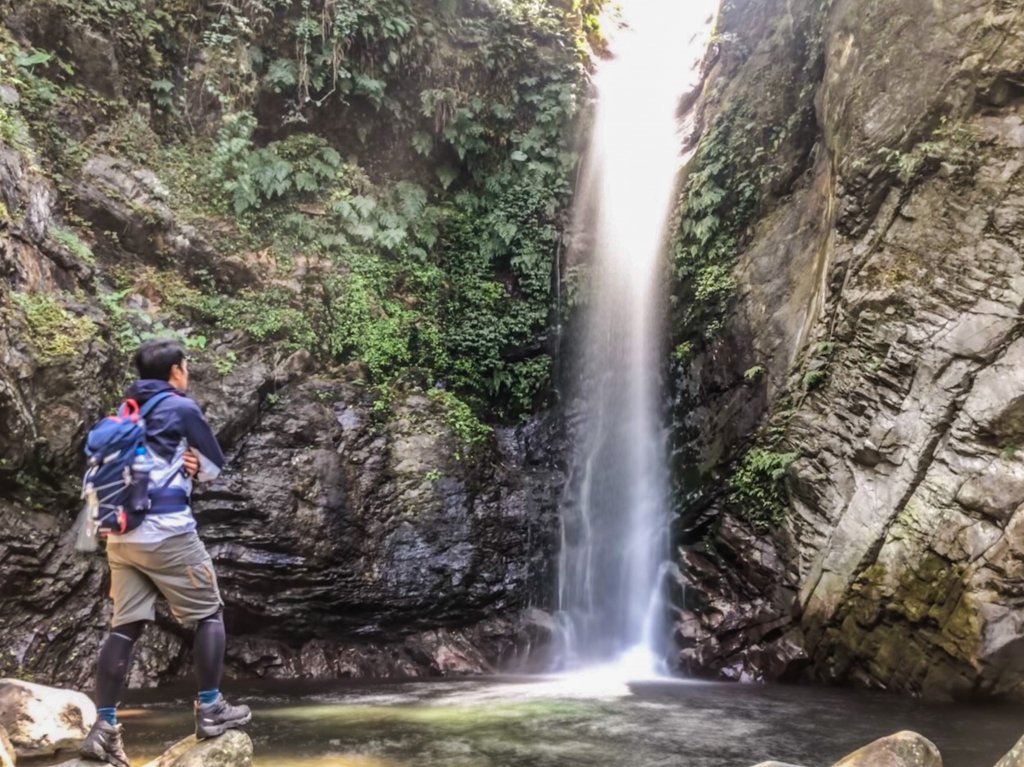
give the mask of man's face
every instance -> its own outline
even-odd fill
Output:
[[[180,365],[174,365],[171,369],[171,374],[168,382],[177,389],[183,392],[187,390],[189,379],[187,361],[183,359]]]

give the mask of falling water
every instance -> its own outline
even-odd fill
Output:
[[[589,265],[585,328],[575,374],[576,449],[562,513],[559,607],[565,633],[566,667],[620,661],[632,675],[654,673],[664,635],[660,579],[669,557],[667,465],[661,410],[662,331],[665,233],[681,161],[682,130],[678,116],[680,98],[698,82],[698,63],[709,35],[715,0],[628,0],[621,5],[627,25],[611,38],[612,57],[601,64],[595,78],[597,97],[593,129],[577,195],[574,217],[575,260]]]

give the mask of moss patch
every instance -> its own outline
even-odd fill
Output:
[[[95,263],[95,258],[92,249],[73,232],[64,228],[51,226],[48,231],[49,236],[68,250],[74,257],[83,262],[91,265]]]
[[[29,330],[29,341],[36,351],[38,360],[44,365],[80,357],[91,340],[96,337],[98,329],[95,323],[87,317],[77,316],[69,312],[61,302],[51,295],[20,293],[12,293],[13,304],[20,312]]]

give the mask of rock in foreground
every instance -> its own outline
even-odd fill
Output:
[[[995,767],[1024,767],[1024,738],[1021,738],[1007,754],[999,761]]]
[[[834,767],[942,767],[942,758],[937,748],[931,741],[916,733],[908,731],[903,731],[893,735],[880,739],[849,755],[835,764]]]
[[[0,767],[14,767],[15,761],[15,754],[13,746],[4,727],[0,725]]]
[[[251,738],[241,730],[232,730],[217,738],[200,742],[192,735],[178,742],[160,757],[144,767],[251,767],[253,760],[253,746]]]
[[[249,736],[240,730],[232,730],[217,738],[199,742],[193,735],[185,738],[175,744],[159,758],[147,763],[144,767],[251,767],[253,760],[253,745]],[[62,763],[56,767],[96,767],[97,762],[81,759],[73,759]]]
[[[96,708],[87,696],[79,692],[48,687],[13,679],[0,679],[0,726],[6,729],[17,755],[25,757],[53,754],[59,750],[77,747],[96,719]]]

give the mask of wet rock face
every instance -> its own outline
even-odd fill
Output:
[[[380,417],[361,388],[329,378],[305,377],[289,364],[274,367],[255,359],[224,380],[197,367],[195,397],[208,403],[215,427],[240,432],[221,479],[200,488],[194,500],[201,533],[217,566],[230,636],[228,655],[236,674],[265,676],[348,677],[469,673],[493,670],[520,652],[530,628],[520,615],[547,585],[557,523],[555,508],[560,481],[556,469],[527,457],[537,442],[548,438],[539,425],[500,432],[487,445],[468,451],[451,432],[437,403],[416,394],[397,404],[392,418]],[[78,684],[88,684],[94,653],[103,637],[108,613],[103,556],[84,559],[74,556],[68,522],[11,508],[3,543],[10,620],[1,631],[8,643],[7,665]],[[130,683],[142,685],[190,672],[190,639],[163,612],[141,641]],[[278,386],[278,392],[260,402],[259,391]],[[255,419],[243,427],[240,412]]]
[[[741,363],[768,367],[762,421],[783,432],[783,449],[801,454],[788,473],[788,520],[771,537],[755,533],[739,517],[723,521],[712,553],[693,545],[684,554],[691,594],[681,608],[678,637],[683,661],[717,673],[763,677],[806,675],[939,697],[1024,693],[1024,674],[1018,662],[1024,630],[1013,616],[1018,612],[1023,463],[1019,457],[1024,350],[1019,340],[1024,281],[1021,277],[1024,117],[1020,94],[1005,83],[1024,71],[1021,18],[1008,4],[968,0],[896,11],[837,1],[820,19],[825,42],[824,76],[817,88],[819,133],[814,166],[786,197],[771,201],[739,263],[740,294],[726,335],[742,333],[751,355]],[[732,74],[752,88],[757,76],[739,66]],[[735,387],[723,395],[734,403],[750,393]],[[739,631],[752,641],[728,643]]]
[[[92,270],[52,236],[59,222],[55,213],[58,203],[57,191],[18,153],[0,144],[0,203],[13,218],[0,224],[0,301],[5,302],[4,321],[0,325],[0,433],[7,435],[0,442],[0,494],[5,481],[28,464],[53,476],[52,488],[66,484],[59,477],[77,463],[85,421],[98,414],[106,403],[108,390],[119,366],[111,363],[109,347],[93,333],[76,332],[74,346],[50,348],[40,344],[37,331],[27,319],[28,312],[11,312],[10,286],[14,284],[34,295],[79,289],[91,279]],[[103,314],[84,304],[73,307],[66,320],[78,328],[100,327]],[[54,328],[55,337],[67,328]]]
[[[537,437],[524,431],[499,434],[493,445],[467,451],[445,424],[443,411],[430,399],[416,394],[397,404],[392,418],[383,419],[358,387],[315,377],[282,392],[230,455],[229,471],[197,496],[201,532],[218,567],[230,627],[254,641],[246,655],[261,641],[300,642],[307,646],[307,661],[327,651],[319,662],[334,670],[328,675],[351,675],[352,657],[338,666],[328,645],[342,635],[377,643],[402,643],[410,634],[419,637],[405,650],[445,670],[469,670],[489,655],[444,634],[498,616],[515,615],[546,582],[550,548],[533,544],[551,540],[557,486],[545,468],[525,465],[526,444]],[[262,661],[249,658],[256,670]]]
[[[488,671],[519,653],[537,633],[525,610],[546,593],[557,528],[556,503],[562,485],[556,425],[542,418],[521,428],[500,430],[472,449],[458,440],[439,401],[424,395],[401,396],[386,414],[376,410],[357,370],[322,370],[304,351],[288,356],[245,342],[240,334],[225,334],[211,351],[234,361],[228,373],[194,355],[191,393],[204,408],[230,458],[220,481],[201,488],[194,499],[201,532],[218,566],[230,636],[228,655],[234,674],[320,677],[449,674]],[[10,305],[13,285],[22,301],[44,301],[62,289],[81,296],[81,304],[59,304],[58,322],[82,328],[83,348],[44,350],[28,309],[7,313],[0,325],[0,518],[0,672],[89,687],[95,657],[108,625],[107,574],[102,555],[81,558],[73,552],[72,522],[77,512],[82,440],[88,427],[114,404],[129,361],[112,341],[108,318],[96,305],[91,269],[50,236],[65,202],[19,154],[0,145],[0,198],[12,216],[0,230],[0,306]],[[217,255],[196,232],[178,223],[162,199],[160,181],[148,171],[102,155],[86,162],[75,197],[78,214],[95,224],[106,249],[131,263],[160,264],[169,259],[187,268],[195,258],[225,285],[249,286],[258,278],[248,266]],[[139,645],[129,683],[143,685],[190,673],[190,638],[163,614]]]

